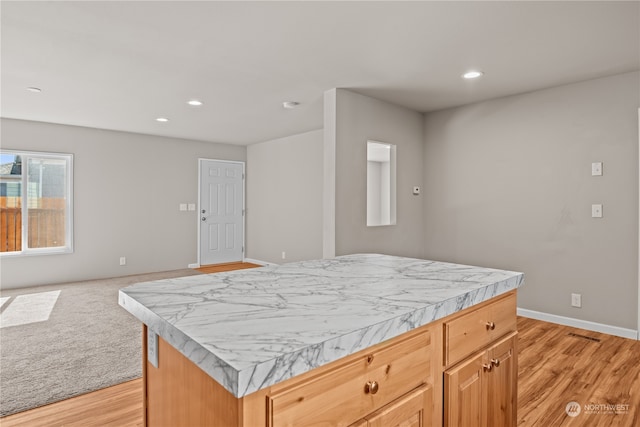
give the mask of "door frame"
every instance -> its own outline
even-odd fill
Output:
[[[198,158],[198,193],[197,214],[196,218],[197,224],[197,264],[196,268],[201,266],[201,223],[202,225],[201,216],[201,185],[202,187],[201,176],[203,161],[212,161],[216,162],[241,164],[243,177],[242,182],[242,207],[243,211],[242,226],[242,262],[245,262],[246,245],[246,162],[244,161],[225,160],[221,159],[203,158]]]

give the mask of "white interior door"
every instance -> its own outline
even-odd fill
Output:
[[[242,261],[244,256],[244,163],[200,159],[200,244],[200,265],[206,265]]]

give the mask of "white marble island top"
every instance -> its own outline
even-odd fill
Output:
[[[338,257],[333,259],[302,262],[215,274],[192,276],[141,283],[119,290],[119,304],[126,309],[238,398],[354,353],[451,314],[519,287],[523,282],[523,273],[376,254],[359,254]]]

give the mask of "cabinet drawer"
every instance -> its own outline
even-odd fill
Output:
[[[444,364],[448,366],[458,362],[477,350],[489,344],[494,340],[508,333],[516,330],[516,294],[512,293],[505,297],[479,308],[459,317],[445,322],[445,339]]]
[[[347,362],[335,362],[335,367],[324,371],[317,376],[292,383],[281,390],[275,391],[268,399],[267,417],[269,427],[302,426],[347,426],[422,384],[431,383],[432,337],[431,329],[419,334],[374,350],[355,358],[349,357]]]

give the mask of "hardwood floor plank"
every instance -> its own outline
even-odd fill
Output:
[[[518,426],[611,426],[630,427],[640,425],[640,342],[613,336],[520,317],[518,321],[520,339],[518,417]],[[565,410],[567,404],[573,401],[580,403],[581,411],[576,417],[569,417]],[[580,335],[596,339],[600,342],[580,337]],[[570,332],[579,336],[569,336]]]
[[[202,266],[196,269],[197,270],[203,273],[208,274],[236,270],[252,268],[263,267],[260,265],[251,263],[243,262],[235,262],[231,263],[208,265]]]
[[[0,427],[69,427],[73,426],[82,427],[97,426],[139,427],[143,426],[142,417],[142,380],[141,378],[90,393],[9,416],[0,418]]]

